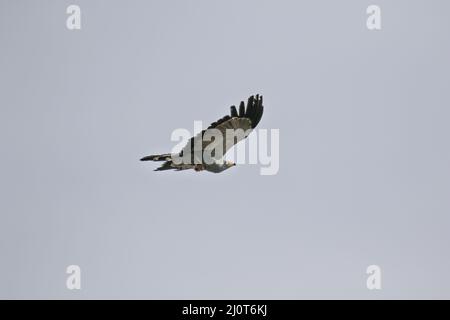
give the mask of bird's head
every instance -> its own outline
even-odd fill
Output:
[[[235,163],[231,161],[224,161],[224,164],[227,169],[232,167],[237,165],[235,164],[237,163]]]

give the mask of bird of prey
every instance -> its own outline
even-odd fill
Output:
[[[152,155],[141,158],[140,161],[163,161],[165,162],[154,171],[172,170],[171,169],[178,171],[192,169],[199,171],[203,170],[215,173],[219,173],[237,164],[223,159],[227,151],[234,145],[247,137],[260,121],[263,113],[263,97],[259,95],[248,97],[247,105],[241,100],[238,111],[234,105],[230,107],[231,111],[230,115],[225,116],[213,123],[205,130],[190,139],[180,153],[174,154],[167,153],[167,154]],[[220,133],[221,138],[217,143],[222,145],[222,152],[211,152],[207,160],[205,156],[207,150],[212,141],[216,143],[217,133]],[[245,133],[231,136],[226,133],[231,130],[240,131]],[[206,136],[213,136],[215,139],[205,139]],[[179,160],[184,158],[184,162]]]

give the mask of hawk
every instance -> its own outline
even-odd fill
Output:
[[[231,110],[230,115],[225,116],[213,123],[205,130],[190,139],[184,148],[177,154],[163,154],[146,156],[140,159],[142,161],[163,161],[165,162],[154,171],[174,170],[178,171],[190,169],[197,171],[207,171],[215,173],[219,173],[236,165],[234,162],[224,160],[224,156],[229,149],[240,141],[246,138],[257,125],[260,121],[263,113],[263,97],[259,95],[253,96],[248,97],[247,105],[241,100],[238,111],[234,105],[230,107]],[[213,150],[209,153],[211,144],[211,140],[221,147],[223,152],[214,152],[218,150]],[[230,129],[233,132],[241,132],[244,134],[230,135],[229,133]]]

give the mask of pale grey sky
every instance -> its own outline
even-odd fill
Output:
[[[449,216],[450,166],[449,136],[450,6],[449,1],[356,1],[277,1],[259,0],[203,1],[22,1],[0,0],[0,279],[0,298],[191,298],[213,299],[388,298],[450,298]],[[265,96],[265,112],[259,127],[280,129],[280,172],[274,176],[261,176],[257,165],[241,165],[219,174],[187,172],[154,173],[155,164],[138,162],[142,155],[171,151],[170,133],[176,128],[192,128],[194,119],[209,123],[228,113],[229,106],[257,92]],[[82,290],[67,291],[65,268],[72,263],[82,267]],[[366,287],[366,266],[373,264],[382,267],[382,291],[369,291]],[[366,7],[377,3],[382,9],[382,31],[369,31],[366,27]],[[67,5],[78,4],[82,12],[82,30],[66,30]]]

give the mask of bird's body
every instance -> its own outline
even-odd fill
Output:
[[[260,121],[263,113],[263,101],[262,96],[256,95],[256,99],[253,95],[248,99],[247,106],[241,101],[238,112],[235,106],[231,106],[231,114],[224,117],[213,123],[205,130],[190,139],[190,140],[180,153],[176,154],[164,154],[147,156],[142,158],[141,161],[164,161],[164,163],[154,171],[174,170],[178,171],[192,169],[196,171],[207,171],[215,173],[219,173],[235,165],[233,162],[223,160],[225,153],[234,145],[247,137]],[[215,148],[210,147],[214,144]]]

